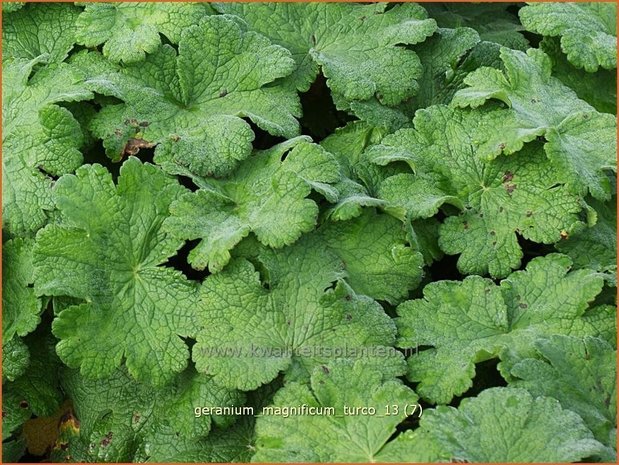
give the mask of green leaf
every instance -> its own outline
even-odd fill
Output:
[[[80,44],[89,47],[93,47],[104,44],[102,49],[104,56],[114,62],[120,62],[129,63],[144,60],[145,54],[155,52],[161,43],[160,33],[174,44],[178,43],[183,30],[200,22],[203,17],[212,13],[212,9],[208,4],[196,3],[161,3],[157,4],[124,2],[122,3],[85,3],[85,10],[80,14],[77,24],[77,39]]]
[[[464,399],[458,408],[443,406],[426,411],[422,419],[420,428],[436,440],[449,456],[451,461],[466,462],[572,462],[581,461],[599,454],[603,448],[601,444],[595,440],[583,421],[577,414],[562,408],[557,400],[546,397],[532,397],[526,390],[513,388],[489,388],[475,398]]]
[[[82,155],[79,150],[82,142],[82,134],[79,125],[69,111],[55,104],[90,99],[93,95],[87,88],[81,76],[75,68],[63,63],[40,68],[31,78],[33,67],[45,58],[41,56],[32,60],[10,59],[3,61],[3,132],[2,136],[3,211],[3,229],[14,235],[32,235],[48,221],[50,211],[54,209],[51,188],[54,183],[52,177],[72,172],[82,163]]]
[[[3,459],[77,463],[386,462],[616,462],[616,58],[615,5],[581,4],[289,3],[69,3],[3,2],[3,309]],[[290,412],[292,408],[335,407],[335,415]],[[343,407],[367,409],[350,416]]]
[[[552,61],[552,74],[556,77],[564,84],[574,90],[580,99],[584,100],[600,112],[616,114],[617,103],[617,76],[615,71],[601,69],[594,73],[590,73],[584,70],[577,68],[570,64],[560,48],[560,44],[558,39],[550,38],[545,38],[540,44],[540,48],[549,56]]]
[[[382,450],[397,426],[406,416],[405,407],[416,403],[417,395],[399,380],[384,375],[381,370],[363,363],[341,360],[313,369],[310,386],[290,382],[276,394],[272,408],[281,409],[304,405],[308,408],[321,409],[332,408],[334,413],[321,415],[301,414],[287,416],[264,413],[257,421],[257,450],[253,460],[259,462],[383,462]],[[376,415],[346,415],[345,408],[361,407],[374,408]],[[399,408],[397,414],[385,415],[386,405]]]
[[[250,462],[255,450],[255,428],[256,416],[245,412],[232,426],[226,425],[214,425],[207,437],[186,439],[177,437],[168,430],[161,431],[158,435],[160,439],[156,445],[151,442],[148,446],[139,448],[134,458],[135,462],[146,461],[175,462],[228,463],[246,463]],[[277,381],[247,394],[246,408],[258,413],[265,406],[271,403],[273,394],[280,385]]]
[[[423,71],[419,91],[413,100],[416,108],[423,108],[435,104],[448,104],[457,88],[453,89],[454,75],[459,66],[461,59],[474,47],[481,41],[477,31],[467,27],[459,27],[454,29],[439,28],[433,36],[417,47],[417,52],[423,66]]]
[[[2,443],[2,461],[5,463],[17,463],[20,459],[26,452],[26,444],[24,438],[19,438],[8,441]],[[3,2],[2,4],[3,10],[6,13],[7,10],[5,6],[7,4]]]
[[[460,110],[438,105],[418,111],[414,121],[416,129],[403,129],[388,137],[368,151],[368,157],[379,164],[405,160],[417,174],[396,175],[384,181],[379,192],[381,198],[387,201],[387,210],[401,217],[422,218],[435,214],[445,203],[465,207],[460,215],[447,217],[440,229],[439,244],[442,250],[450,255],[459,254],[458,269],[465,274],[489,274],[494,277],[503,277],[521,264],[522,250],[517,236],[539,243],[553,243],[559,241],[563,234],[572,232],[580,223],[577,214],[582,208],[580,198],[571,192],[565,181],[565,173],[546,158],[539,143],[529,144],[521,150],[524,141],[534,137],[535,133],[525,133],[516,127],[500,130],[497,126],[504,122],[502,109],[495,109],[488,111]],[[479,153],[491,153],[500,148],[517,154],[488,161],[479,157]]]
[[[50,224],[38,234],[34,255],[36,292],[40,295],[77,297],[86,301],[62,310],[53,323],[54,334],[61,339],[57,347],[59,356],[71,367],[80,367],[83,376],[98,378],[109,376],[124,358],[131,374],[142,381],[161,384],[186,367],[189,351],[181,338],[195,334],[193,306],[195,302],[196,286],[174,269],[161,266],[183,244],[162,232],[161,225],[168,212],[169,204],[181,195],[185,189],[154,166],[129,158],[121,168],[117,186],[113,183],[111,175],[101,165],[84,165],[75,174],[62,177],[55,187],[55,199],[62,216],[62,224]],[[126,337],[129,328],[131,337]]]
[[[321,146],[334,155],[339,163],[343,179],[334,185],[338,192],[337,202],[326,210],[326,216],[336,221],[351,219],[361,214],[364,207],[376,207],[383,206],[384,202],[375,196],[376,186],[385,175],[388,170],[374,166],[364,157],[364,151],[370,146],[379,142],[388,132],[383,128],[373,126],[363,121],[354,121],[339,129],[321,141]]]
[[[610,3],[594,2],[592,3],[533,3],[522,8],[519,13],[522,23],[527,30],[551,37],[561,37],[561,47],[568,59],[572,64],[589,72],[595,72],[600,67],[608,69],[616,69],[617,40],[616,5]]]
[[[42,302],[35,294],[32,285],[34,281],[33,273],[32,252],[34,241],[27,239],[16,238],[3,243],[2,264],[3,273],[2,280],[2,306],[3,310],[2,325],[3,329],[2,334],[3,344],[6,344],[18,336],[24,336],[33,331],[39,325]]]
[[[425,262],[429,265],[434,262],[442,259],[444,255],[438,244],[440,225],[439,221],[435,217],[425,219],[412,221],[413,235],[414,242],[418,244],[420,250],[424,257]]]
[[[428,284],[424,289],[424,298],[405,302],[399,306],[397,323],[399,332],[398,346],[404,348],[433,347],[413,353],[409,360],[408,379],[420,383],[416,391],[424,398],[437,403],[449,403],[453,397],[463,394],[472,386],[476,363],[498,357],[502,360],[501,373],[508,377],[508,367],[523,357],[535,356],[534,344],[537,338],[556,334],[598,336],[603,331],[598,328],[610,328],[613,314],[606,314],[601,321],[589,321],[587,307],[602,290],[604,279],[602,275],[591,270],[570,271],[571,262],[567,256],[553,254],[530,261],[525,271],[514,272],[497,287],[491,280],[472,275],[461,281],[439,281]]]
[[[570,256],[577,268],[588,268],[603,272],[616,272],[617,245],[616,234],[617,217],[616,210],[616,201],[613,197],[609,202],[603,203],[593,200],[589,202],[596,213],[597,219],[594,225],[582,229],[560,241],[555,246],[558,251]]]
[[[16,431],[31,417],[32,413],[28,408],[28,405],[23,396],[9,385],[3,386],[2,413],[2,439],[3,441],[10,437]]]
[[[29,350],[21,338],[34,330],[40,322],[40,314],[42,310],[42,300],[36,297],[32,285],[34,281],[33,274],[32,255],[33,241],[29,239],[16,238],[3,243],[2,268],[4,272],[2,276],[2,304],[3,312],[2,325],[3,381],[7,379],[13,381],[24,373],[29,363]]]
[[[23,338],[15,337],[8,341],[3,341],[2,348],[2,377],[3,381],[8,380],[13,381],[25,372],[30,362],[30,356],[28,348],[22,339]]]
[[[381,185],[377,195],[386,202],[386,210],[393,215],[403,220],[407,218],[411,219],[428,218],[437,214],[441,206],[450,204],[460,209],[464,208],[463,202],[457,197],[446,194],[437,184],[435,180],[419,178],[409,173],[402,173],[387,178]]]
[[[228,427],[235,418],[229,416],[195,415],[195,409],[238,406],[244,404],[244,396],[238,392],[225,389],[217,385],[207,376],[198,374],[191,368],[176,376],[169,384],[157,389],[134,381],[122,367],[103,380],[90,380],[79,375],[76,370],[63,370],[63,388],[72,400],[74,410],[80,425],[79,434],[71,440],[63,453],[71,455],[74,461],[90,462],[95,461],[118,462],[130,462],[136,459],[156,461],[175,447],[199,441],[208,435],[214,422]]]
[[[545,148],[549,158],[565,170],[578,193],[583,195],[589,192],[597,199],[606,200],[610,197],[611,188],[607,176],[607,171],[616,171],[616,119],[611,115],[599,113],[587,103],[579,99],[573,91],[551,75],[551,59],[539,49],[529,49],[526,53],[502,48],[501,55],[505,68],[504,73],[492,68],[480,68],[466,77],[465,82],[470,87],[458,91],[454,97],[453,104],[461,107],[470,106],[474,108],[482,105],[489,99],[500,100],[511,108],[504,110],[508,126],[500,125],[496,130],[515,130],[538,135],[544,135],[547,141]],[[495,156],[502,152],[513,153],[509,151],[499,150],[488,155]]]
[[[295,118],[300,115],[299,99],[294,90],[269,84],[294,70],[294,62],[289,52],[280,46],[273,45],[263,36],[245,31],[242,23],[225,16],[207,16],[199,24],[183,29],[177,51],[169,45],[162,45],[142,62],[124,66],[114,66],[93,53],[77,56],[75,62],[84,69],[90,80],[100,93],[120,98],[125,104],[106,105],[90,125],[93,133],[104,140],[107,154],[114,160],[120,159],[124,153],[132,153],[132,147],[157,145],[154,161],[166,165],[171,172],[184,168],[199,176],[223,176],[230,173],[240,161],[249,157],[254,136],[249,124],[241,118],[248,118],[261,128],[273,135],[289,138],[299,134],[299,125]]]
[[[80,9],[68,3],[46,4],[31,3],[24,8],[3,17],[2,41],[3,45],[3,59],[32,60],[43,55],[47,63],[58,63],[64,60],[76,42],[75,33],[75,25]]]
[[[463,393],[472,386],[472,379],[475,373],[475,363],[494,356],[498,351],[502,337],[510,330],[507,309],[501,298],[500,290],[489,280],[474,276],[466,278],[463,282],[441,281],[428,284],[424,289],[424,298],[403,303],[398,308],[399,317],[396,321],[399,333],[398,346],[405,348],[413,348],[426,345],[435,347],[413,354],[409,359],[409,379],[420,382],[416,389],[422,397],[436,403],[447,403],[455,396]]]
[[[215,8],[222,12],[238,15],[246,21],[250,28],[268,36],[275,42],[291,51],[296,63],[296,70],[287,81],[301,91],[307,91],[321,69],[327,80],[327,84],[334,93],[340,95],[347,101],[366,100],[375,97],[383,104],[393,106],[410,97],[416,92],[422,69],[415,53],[399,45],[420,43],[437,29],[435,21],[427,18],[426,10],[415,4],[397,5],[387,10],[387,3],[369,5],[305,3],[260,4],[238,3],[216,3]]]
[[[424,6],[430,16],[435,19],[441,28],[471,28],[477,31],[481,40],[496,43],[513,49],[526,50],[530,45],[522,33],[524,27],[519,23],[517,15],[512,13],[508,10],[514,4],[506,3],[484,3],[480,4],[466,3],[447,3],[429,3]]]
[[[494,42],[480,41],[456,62],[451,62],[449,67],[445,67],[444,73],[437,76],[433,82],[425,80],[419,94],[421,98],[424,94],[424,87],[429,87],[433,93],[429,95],[433,100],[427,101],[427,105],[434,104],[449,104],[457,91],[466,87],[465,80],[468,75],[481,67],[489,67],[499,69],[503,68],[500,53],[501,46]],[[467,28],[458,28],[451,34],[441,31],[451,31],[447,29],[439,29],[440,40],[431,42],[436,45],[437,53],[445,47],[450,47],[445,56],[452,55],[451,47],[461,50],[468,45],[464,39],[471,34]],[[431,49],[427,51],[431,55],[422,62],[427,66],[434,61],[434,54]],[[423,45],[419,53],[423,57],[425,47]],[[437,71],[443,67],[438,59]],[[423,103],[417,106],[423,107]]]
[[[392,132],[403,127],[409,126],[413,111],[409,104],[410,100],[407,100],[393,107],[386,106],[379,101],[376,97],[361,101],[357,100],[353,101],[348,101],[342,96],[338,94],[332,93],[333,101],[337,110],[348,113],[355,116],[359,120],[367,123],[372,126],[382,129],[388,132]]]
[[[327,209],[326,217],[334,221],[345,221],[359,216],[363,211],[363,207],[381,207],[386,204],[383,200],[376,198],[369,194],[367,189],[360,183],[349,178],[343,177],[341,181],[335,184],[338,195],[338,200],[332,207]]]
[[[616,306],[612,305],[599,305],[586,312],[584,316],[585,323],[590,327],[595,329],[593,335],[602,339],[603,339],[615,348],[617,344],[616,337],[617,332],[616,313]],[[600,297],[604,295],[603,293]]]
[[[611,184],[607,172],[616,171],[616,116],[591,111],[575,114],[567,117],[555,128],[549,130],[546,134],[547,142],[545,149],[550,159],[554,161],[559,168],[569,174],[568,181],[579,187],[582,195],[588,190],[595,199],[608,200],[612,191]]]
[[[27,3],[25,2],[17,2],[8,0],[2,2],[2,12],[5,13],[12,13],[19,10],[20,9]]]
[[[374,167],[368,166],[364,159],[364,152],[368,147],[378,143],[389,132],[385,129],[380,127],[376,127],[364,121],[352,121],[345,126],[337,129],[331,134],[320,142],[320,145],[335,156],[342,169],[343,174],[354,180],[365,184],[367,177],[373,177],[366,170],[378,171]]]
[[[167,219],[164,228],[174,236],[183,239],[202,239],[198,245],[189,255],[189,262],[195,269],[203,269],[208,266],[211,272],[219,271],[230,261],[230,250],[252,231],[264,245],[278,248],[294,243],[302,234],[311,230],[315,226],[319,208],[315,201],[307,198],[313,190],[323,194],[332,201],[337,194],[329,184],[339,181],[339,167],[334,157],[319,146],[308,142],[307,138],[299,137],[275,146],[269,150],[259,151],[242,163],[234,174],[222,180],[202,181],[204,188],[184,196],[171,206],[171,217]]]
[[[409,291],[417,287],[422,277],[423,258],[421,254],[408,244],[408,239],[405,228],[396,220],[387,215],[375,214],[366,209],[363,214],[353,220],[325,224],[319,231],[323,246],[333,251],[345,265],[347,281],[356,292],[373,298],[391,303],[397,303],[407,296]]]
[[[401,463],[410,462],[418,463],[443,462],[448,461],[449,457],[444,450],[436,440],[424,431],[418,428],[414,430],[407,430],[399,434],[382,448],[380,452],[380,460],[384,462],[397,462]]]
[[[616,367],[616,351],[607,343],[601,339],[588,337],[582,338],[563,336],[554,336],[550,338],[537,341],[536,348],[544,359],[525,359],[512,367],[511,373],[516,379],[512,385],[525,388],[534,396],[548,396],[559,400],[563,407],[579,414],[594,434],[597,440],[610,447],[611,434],[616,434],[616,379],[614,375]]]
[[[42,328],[26,338],[27,350],[31,354],[28,367],[23,373],[14,380],[3,384],[3,397],[2,401],[3,419],[3,440],[8,437],[33,415],[40,416],[48,416],[53,414],[59,407],[62,400],[62,395],[59,384],[59,371],[60,363],[54,349],[54,339],[46,333],[47,329]]]
[[[8,384],[14,391],[18,392],[21,397],[27,404],[26,408],[33,414],[39,416],[48,416],[53,414],[59,407],[62,399],[62,395],[59,388],[59,375],[58,371],[61,364],[54,349],[55,339],[48,333],[49,329],[43,327],[28,336],[25,340],[30,353],[30,363],[25,373],[14,381]]]
[[[394,283],[384,279],[374,284],[369,278],[384,265],[380,262],[367,272],[357,266],[358,258],[376,253],[364,245],[358,246],[350,239],[337,241],[337,249],[332,249],[319,233],[304,236],[292,246],[278,250],[266,249],[253,259],[256,265],[242,258],[235,259],[221,272],[210,276],[204,281],[198,320],[204,328],[193,351],[193,358],[199,370],[213,375],[218,383],[248,391],[270,381],[282,370],[292,379],[305,379],[314,367],[335,358],[363,358],[381,360],[397,355],[392,347],[395,337],[395,327],[380,305],[369,297],[355,293],[351,285],[368,291],[384,293]],[[404,246],[401,239],[393,243],[378,242],[377,249],[385,247],[397,251],[391,255],[396,262],[389,266],[397,266],[402,256],[421,264],[421,257]],[[412,276],[406,276],[402,279],[414,285],[419,272]],[[350,272],[344,263],[345,257],[350,260]],[[376,224],[373,219],[368,225]]]

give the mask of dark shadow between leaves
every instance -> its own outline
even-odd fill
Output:
[[[200,241],[200,239],[195,239],[197,240],[186,241],[184,245],[178,250],[176,254],[168,259],[163,265],[164,266],[172,268],[184,274],[188,279],[202,282],[210,273],[206,268],[203,270],[195,270],[188,262],[188,255],[197,245]]]

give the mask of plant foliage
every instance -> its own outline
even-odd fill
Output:
[[[3,3],[2,275],[3,461],[90,462],[613,462],[616,458],[616,5],[609,3],[453,4],[423,3]]]

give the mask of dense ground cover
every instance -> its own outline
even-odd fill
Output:
[[[18,3],[3,3],[3,255],[3,461],[387,462],[537,462],[614,461],[616,457],[616,8],[614,3],[468,4]]]

